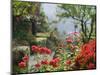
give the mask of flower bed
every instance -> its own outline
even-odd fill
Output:
[[[95,39],[91,39],[90,41],[86,43],[82,43],[81,41],[81,37],[80,37],[79,33],[71,33],[71,35],[68,35],[66,38],[65,42],[63,42],[59,43],[58,47],[54,49],[57,49],[54,51],[44,46],[45,47],[38,45],[32,45],[30,50],[28,50],[32,53],[30,56],[30,53],[28,55],[27,52],[24,52],[23,55],[18,55],[22,57],[20,57],[20,62],[19,60],[15,60],[19,62],[17,62],[17,66],[21,73],[25,73],[28,72],[26,73],[39,72],[48,72],[63,71],[78,70],[91,69],[95,69],[96,67],[96,41]],[[30,57],[33,56],[34,58],[34,60],[32,61],[32,59],[30,64]],[[32,62],[35,63],[33,65]],[[51,54],[55,53],[54,54],[54,55]],[[26,49],[25,51],[27,51]],[[30,68],[27,68],[28,67]]]

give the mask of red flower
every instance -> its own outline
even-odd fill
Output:
[[[59,58],[55,58],[53,59],[56,63],[60,61],[60,59]]]
[[[35,52],[37,52],[38,48],[37,46],[33,45],[32,47],[32,51]]]
[[[22,61],[17,65],[21,68],[25,68],[26,67],[26,63]]]
[[[74,40],[70,37],[66,38],[66,40],[67,43],[72,43],[73,41]]]
[[[35,64],[35,65],[36,68],[40,68],[41,65],[39,64]]]
[[[91,45],[89,44],[85,44],[82,46],[82,50],[87,51],[89,51],[91,49]]]
[[[67,60],[66,63],[68,65],[72,64],[71,63],[71,60]]]
[[[46,60],[42,61],[41,60],[41,64],[46,65],[48,64],[48,61]]]
[[[41,53],[44,54],[46,54],[47,49],[48,50],[46,47],[42,47],[41,49]]]
[[[51,54],[51,50],[49,49],[47,49],[46,52],[46,54]]]
[[[56,64],[55,60],[51,60],[50,63],[50,65],[52,65]]]
[[[69,43],[72,43],[74,41],[70,39],[65,40]]]
[[[43,54],[51,54],[51,50],[45,47],[41,47],[40,49],[40,53]]]
[[[92,63],[88,63],[90,64],[86,67],[89,69],[94,69],[95,67],[96,66]]]
[[[33,45],[32,47],[32,51],[33,50],[37,49],[37,46]]]
[[[52,67],[57,67],[58,66],[58,62],[61,60],[59,58],[55,58],[50,61],[50,65],[54,66]]]
[[[58,65],[57,61],[56,63],[55,60],[51,60],[50,63],[50,65],[54,66],[52,67],[57,67]]]
[[[37,53],[44,54],[51,54],[51,50],[45,47],[41,47],[35,46],[33,45],[32,47],[32,51]]]
[[[95,53],[94,47],[95,47],[95,44],[93,44],[95,40],[91,40],[91,41],[89,41],[88,43],[85,44],[84,43],[79,54],[77,55],[77,57],[75,58],[75,62],[78,63],[81,66],[85,65],[85,67],[91,68],[91,64],[90,64],[87,66],[88,63],[93,63],[96,62],[96,59],[95,58],[97,57],[95,56],[96,53]],[[92,65],[94,65],[92,64]],[[93,67],[93,66],[92,67]]]
[[[26,54],[22,59],[23,59],[24,62],[28,62],[29,58]]]
[[[91,50],[95,51],[96,49],[96,40],[95,39],[90,41],[89,40],[89,44],[93,47],[91,47]]]
[[[60,66],[57,64],[55,64],[51,66],[55,67],[53,68]]]

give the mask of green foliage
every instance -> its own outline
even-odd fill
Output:
[[[29,41],[29,34],[28,36],[29,31],[30,27],[29,29],[30,25],[30,22],[26,21],[22,16],[19,20],[18,22],[15,16],[13,23],[14,22],[13,28],[14,26],[13,33],[13,39],[16,39],[20,41],[22,40],[23,41],[24,40]]]
[[[29,68],[27,67],[23,69],[20,69],[18,65],[18,63],[22,61],[22,59],[24,56],[25,55],[29,55],[29,49],[23,49],[25,48],[21,49],[20,49],[16,47],[17,48],[13,50],[12,57],[13,60],[12,61],[13,67],[12,65],[14,75],[16,73],[27,73],[29,71],[27,69]]]
[[[19,41],[23,42],[21,41],[26,41],[26,42],[31,44],[34,39],[34,42],[36,37],[34,36],[36,35],[32,35],[32,32],[35,31],[35,34],[39,32],[47,32],[49,27],[48,26],[47,16],[46,18],[45,14],[41,8],[40,9],[41,4],[39,3],[29,2],[25,2],[21,1],[13,0],[12,6],[13,14],[13,39],[17,39],[15,40]],[[37,28],[32,28],[33,23],[36,27]]]
[[[30,15],[34,14],[35,10],[34,6],[35,8],[35,4],[31,2],[26,2],[14,0],[12,4],[13,11],[13,15]]]
[[[26,41],[28,44],[32,38],[32,34],[30,33],[31,27],[31,20],[30,22],[29,18],[32,14],[33,16],[35,12],[36,7],[35,9],[35,4],[31,2],[25,2],[21,1],[13,0],[12,4],[13,18],[13,39],[16,39],[18,41],[16,43],[20,41],[23,42],[21,41]]]
[[[95,32],[95,28],[94,28],[96,24],[95,25],[96,19],[96,7],[95,6],[81,5],[70,5],[62,4],[58,6],[61,10],[64,10],[61,12],[57,14],[59,15],[57,15],[60,19],[67,18],[71,18],[75,20],[79,26],[81,30],[80,31],[82,32],[82,36],[83,40],[84,43],[89,41],[91,38],[93,33],[97,34]]]
[[[48,32],[49,30],[49,28],[47,16],[46,16],[44,11],[42,10],[44,9],[40,9],[39,16],[38,15],[36,21],[37,27],[36,25],[37,32]]]

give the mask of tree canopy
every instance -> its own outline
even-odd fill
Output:
[[[95,27],[96,23],[95,25],[96,20],[95,22],[96,18],[96,7],[95,6],[81,5],[69,5],[71,4],[67,5],[65,4],[61,4],[57,6],[63,11],[59,11],[61,12],[56,15],[61,19],[66,18],[71,18],[75,20],[78,24],[81,29],[80,31],[82,32],[83,38],[82,37],[83,41],[84,42],[88,42],[92,37],[93,33],[95,33]]]

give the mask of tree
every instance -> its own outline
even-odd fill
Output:
[[[32,2],[26,2],[15,0],[13,0],[12,3],[12,18],[13,22],[12,20],[13,24],[13,40],[17,41],[15,42],[19,44],[19,43],[23,44],[24,41],[24,44],[29,44],[30,39],[29,41],[30,37],[31,38],[29,34],[30,31],[32,27],[31,28],[32,24],[31,26],[31,21],[28,19],[32,16],[30,15],[34,15],[35,13],[35,8],[36,10],[35,6],[37,5]]]
[[[13,39],[16,40],[18,41],[16,42],[21,42],[21,44],[23,40],[24,41],[28,42],[29,45],[32,41],[35,41],[36,35],[36,33],[40,32],[44,32],[48,31],[49,26],[48,28],[48,26],[47,19],[44,12],[41,8],[41,4],[37,2],[29,2],[21,1],[13,0],[12,5],[12,16],[13,20],[12,18],[13,22]]]
[[[65,18],[69,18],[69,17],[76,21],[80,26],[82,34],[82,41],[85,43],[89,41],[92,37],[93,33],[95,32],[95,28],[94,28],[96,24],[95,25],[96,19],[96,7],[95,6],[81,5],[71,5],[61,4],[57,6],[62,10],[64,10],[58,14],[56,15],[61,19]]]
[[[36,8],[35,8],[37,4],[38,3],[28,2],[21,1],[15,0],[12,1],[12,5],[13,11],[12,9],[13,13],[12,12],[13,16],[19,16],[17,15],[26,16],[30,16],[34,14],[35,14],[35,12]]]

